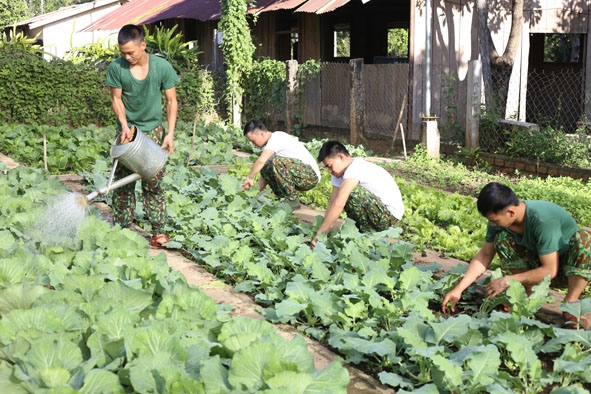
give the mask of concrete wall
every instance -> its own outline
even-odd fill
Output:
[[[87,26],[98,19],[120,7],[119,2],[107,1],[87,3],[52,12],[32,19],[30,23],[23,22],[28,26],[29,37],[36,37],[42,41],[45,51],[52,55],[62,58],[66,52],[75,47],[79,47],[91,43],[95,43],[104,40],[111,39],[116,42],[116,30],[108,31],[79,32],[79,30]],[[45,57],[50,60],[51,56],[48,55]]]

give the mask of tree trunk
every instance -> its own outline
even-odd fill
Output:
[[[485,99],[485,104],[487,107],[492,103],[493,95],[492,80],[490,62],[491,55],[490,51],[490,47],[495,48],[490,39],[491,35],[487,24],[488,14],[488,9],[487,0],[477,0],[477,11],[479,23],[479,51],[482,63],[482,71],[484,83]]]
[[[487,111],[494,111],[500,114],[504,114],[506,105],[508,88],[512,70],[519,48],[523,29],[524,17],[523,11],[524,7],[524,0],[513,0],[511,14],[512,19],[511,28],[507,44],[503,56],[499,54],[494,46],[488,25],[488,9],[487,0],[477,0],[477,10],[479,18],[479,29],[480,53],[483,65],[482,69],[485,87],[485,102]]]

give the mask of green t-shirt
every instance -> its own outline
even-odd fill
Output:
[[[485,238],[486,242],[493,242],[496,234],[501,231],[506,231],[512,234],[517,244],[522,246],[531,251],[535,252],[539,255],[545,255],[557,251],[562,255],[567,252],[570,239],[575,232],[579,230],[579,227],[571,215],[565,209],[558,205],[548,201],[528,200],[522,200],[526,204],[525,223],[524,235],[519,235],[508,229],[494,226],[488,224],[486,236]]]
[[[149,70],[145,79],[139,80],[133,77],[130,71],[129,64],[122,56],[109,64],[106,77],[106,86],[122,89],[122,100],[125,106],[128,125],[136,125],[141,131],[150,131],[163,124],[163,92],[175,86],[179,81],[177,74],[168,61],[155,55],[149,54]],[[117,119],[118,129],[122,128]]]

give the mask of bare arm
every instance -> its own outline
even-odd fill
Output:
[[[455,312],[455,306],[461,297],[462,293],[484,273],[492,261],[496,253],[496,250],[493,243],[485,242],[477,254],[471,261],[461,281],[448,293],[445,296],[442,303],[442,311],[447,313],[447,304],[451,301],[451,310]]]
[[[340,216],[346,204],[351,193],[359,183],[359,180],[355,179],[345,179],[342,183],[340,187],[333,187],[330,199],[327,208],[325,212],[323,221],[310,245],[314,247],[317,241],[318,235],[324,232],[329,231]]]
[[[166,136],[164,137],[162,147],[164,148],[168,148],[168,153],[171,154],[174,152],[174,136],[178,112],[178,104],[176,94],[176,88],[172,86],[172,88],[165,90],[166,103],[167,113],[167,120],[168,132]]]
[[[126,112],[124,104],[122,100],[122,89],[118,88],[110,87],[110,91],[112,103],[112,108],[114,113],[122,128],[120,142],[123,143],[130,141],[132,136],[129,127],[127,123]]]
[[[509,279],[514,279],[521,283],[528,289],[539,283],[549,274],[552,279],[558,274],[559,258],[558,251],[548,254],[539,256],[541,264],[539,267],[510,275],[504,276],[492,281],[487,285],[485,295],[492,297],[494,297],[507,289],[509,285]]]
[[[275,152],[267,149],[268,150],[263,150],[261,154],[253,164],[250,172],[246,179],[242,185],[242,190],[250,188],[254,185],[254,178],[262,169],[268,160],[272,157]]]

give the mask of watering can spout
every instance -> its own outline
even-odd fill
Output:
[[[117,137],[111,147],[110,155],[115,161],[109,177],[107,186],[91,193],[86,196],[87,200],[90,201],[102,194],[106,194],[112,189],[118,188],[135,181],[141,178],[146,179],[150,179],[156,176],[164,166],[168,157],[166,151],[140,131],[136,126],[132,126],[132,130],[133,136],[130,142],[121,143],[120,136]],[[117,163],[121,162],[125,167],[134,173],[112,183]]]
[[[87,195],[86,196],[86,200],[90,201],[101,195],[107,194],[109,190],[118,188],[133,182],[141,178],[140,174],[134,173],[116,181],[109,185],[95,191]]]

